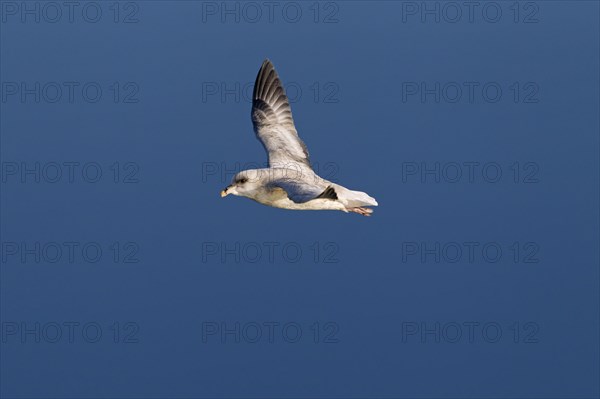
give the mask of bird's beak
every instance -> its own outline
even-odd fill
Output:
[[[227,187],[221,191],[220,195],[222,196],[220,197],[224,197],[230,194],[229,193],[228,191],[231,186],[229,186]]]

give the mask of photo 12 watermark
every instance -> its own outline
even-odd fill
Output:
[[[316,81],[308,83],[289,82],[284,85],[285,91],[291,105],[302,101],[320,104],[335,104],[340,102],[340,86],[337,82],[331,81],[320,82]],[[246,103],[251,104],[254,86],[254,82],[236,82],[214,81],[204,81],[201,86],[202,100],[203,103]]]
[[[327,24],[336,24],[340,22],[340,3],[332,1],[201,1],[201,23],[238,24],[295,24],[302,23]]]
[[[521,322],[517,321],[506,322],[490,321],[447,321],[443,322],[437,321],[402,321],[401,326],[401,343],[416,343],[425,344],[429,343],[440,344],[453,344],[464,343],[473,344],[480,343],[493,344],[504,342],[518,344],[535,344],[540,342],[540,327],[538,323],[530,321]]]
[[[332,241],[322,242],[317,241],[307,244],[294,241],[267,241],[259,242],[253,241],[243,242],[239,241],[233,242],[222,242],[210,241],[201,243],[201,263],[206,264],[253,264],[257,263],[280,264],[296,264],[300,263],[331,264],[339,263],[340,245]]]
[[[528,1],[401,1],[401,22],[407,24],[413,23],[458,24],[497,24],[503,22],[509,22],[513,24],[536,24],[540,22],[540,6],[538,2]]]
[[[74,81],[2,81],[0,87],[0,99],[3,104],[96,104],[100,103],[129,104],[136,104],[140,102],[140,84],[133,81]]]
[[[259,181],[264,178],[267,178],[274,173],[269,167],[268,162],[250,162],[242,163],[238,162],[232,163],[212,161],[206,161],[201,163],[201,179],[202,183],[215,183],[224,184],[229,183],[236,174],[243,171],[251,170],[246,177],[249,181]],[[278,168],[286,169],[283,177],[291,179],[302,179],[307,180],[314,179],[319,182],[319,177],[337,183],[340,172],[340,167],[338,163],[334,162],[311,162],[311,168],[314,173],[308,171],[298,163],[279,164]],[[277,175],[281,178],[281,173]]]
[[[1,1],[0,6],[0,19],[1,23],[38,24],[77,24],[81,23],[94,24],[105,22],[116,24],[137,24],[140,20],[140,2],[134,1]]]
[[[115,264],[135,264],[140,262],[140,244],[135,241],[113,241],[109,242],[87,241],[35,241],[31,242],[23,241],[1,241],[0,246],[0,256],[2,264],[19,264],[24,265],[41,264],[45,265],[52,264],[96,264],[102,261]]]
[[[292,344],[301,343],[324,344],[336,344],[340,342],[339,332],[340,328],[338,323],[329,321],[325,322],[265,321],[203,321],[201,329],[201,343],[206,344]]]
[[[103,343],[126,344],[132,344],[139,343],[139,336],[140,328],[137,322],[128,321],[124,322],[116,321],[105,322],[93,321],[3,321],[0,325],[1,344],[76,344],[80,343],[89,344]]]
[[[401,183],[442,184],[455,184],[459,183],[476,184],[495,184],[500,183],[523,184],[535,184],[540,182],[540,166],[537,162],[529,161],[472,161],[406,161],[401,163]]]
[[[54,161],[4,161],[0,163],[0,182],[4,184],[88,184],[103,182],[111,182],[115,184],[136,184],[140,182],[140,167],[138,163],[130,161],[113,161],[109,162],[91,161]]]
[[[536,104],[540,102],[540,87],[538,83],[533,81],[527,81],[523,82],[517,81],[510,82],[490,81],[404,81],[401,85],[401,103],[442,104],[493,104],[507,102],[518,104]]]
[[[503,261],[516,264],[539,264],[541,247],[539,243],[532,241],[521,242],[517,241],[506,243],[495,241],[404,241],[400,243],[401,263],[415,263],[426,264],[430,263],[471,264],[495,264]]]

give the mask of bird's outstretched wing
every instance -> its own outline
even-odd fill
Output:
[[[255,133],[267,152],[270,167],[284,167],[292,163],[310,167],[309,155],[305,145],[299,137],[294,125],[290,104],[280,80],[270,60],[265,60],[259,71],[254,85],[252,109],[251,115]]]

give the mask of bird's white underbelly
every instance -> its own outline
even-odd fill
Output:
[[[341,203],[337,201],[328,199],[315,199],[302,203],[296,203],[292,201],[288,198],[281,198],[271,201],[258,201],[266,205],[279,208],[294,210],[345,210],[345,206]]]

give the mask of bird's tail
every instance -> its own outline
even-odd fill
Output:
[[[350,190],[338,185],[336,185],[335,189],[339,196],[341,201],[348,208],[374,206],[378,205],[377,201],[364,192],[358,191]]]
[[[350,190],[352,194],[350,206],[358,206],[360,207],[365,206],[378,206],[378,204],[375,198],[369,196],[367,193],[358,191],[354,191]]]

